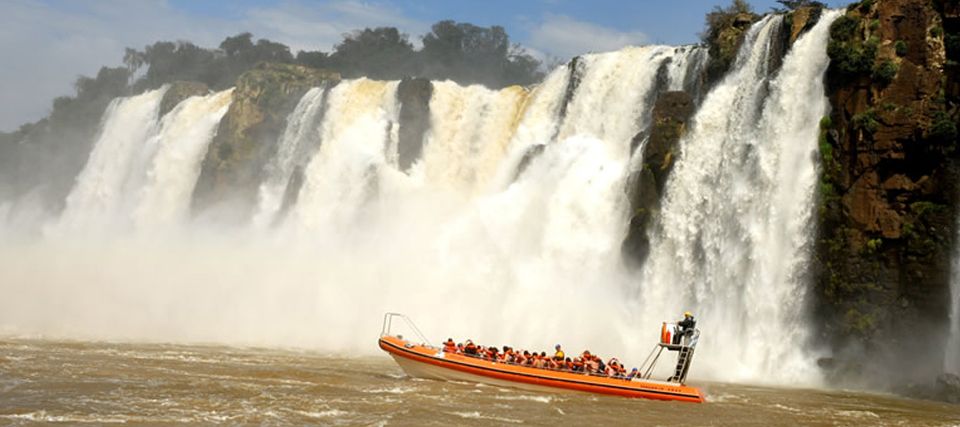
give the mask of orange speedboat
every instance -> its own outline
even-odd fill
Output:
[[[379,347],[390,354],[407,374],[413,377],[474,382],[539,391],[576,391],[630,397],[703,403],[704,394],[697,388],[685,385],[684,381],[697,339],[685,339],[683,343],[675,344],[668,328],[672,325],[664,324],[660,342],[641,367],[641,375],[631,379],[533,367],[489,360],[459,353],[446,352],[439,348],[424,343],[416,344],[396,335],[390,335],[390,327],[393,317],[403,317],[417,334],[423,336],[405,316],[395,313],[387,313],[384,320],[384,328],[379,339]],[[678,364],[674,375],[667,382],[649,378],[654,365],[664,349],[678,352]]]

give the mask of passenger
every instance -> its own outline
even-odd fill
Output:
[[[565,355],[561,348],[561,344],[556,344],[555,349],[556,351],[554,355],[553,359],[557,361],[563,361],[565,357]]]
[[[545,363],[545,367],[548,369],[556,370],[560,366],[556,363],[558,362],[552,358],[546,357],[544,353],[543,359]]]
[[[541,368],[541,369],[545,367],[545,363],[544,358],[543,356],[539,354],[535,354],[533,366],[536,368]]]
[[[578,357],[575,357],[573,363],[573,371],[578,372],[584,372],[585,368],[585,364],[582,358]]]
[[[459,354],[463,354],[464,352],[464,347],[463,343],[458,343],[457,346],[457,351],[455,351]]]
[[[639,372],[637,368],[633,368],[629,374],[627,375],[625,379],[628,380],[632,380],[638,376]]]
[[[585,367],[585,371],[591,374],[595,374],[599,373],[599,365],[596,359],[591,356],[587,359],[586,359],[584,363]]]
[[[495,347],[489,347],[485,353],[485,358],[488,360],[492,361],[496,361],[498,358],[498,349]]]
[[[476,357],[478,355],[478,351],[477,346],[472,342],[473,341],[468,339],[465,346],[464,351],[465,354]]]
[[[443,352],[448,353],[456,353],[457,349],[456,345],[452,339],[453,338],[448,338],[448,339],[444,344],[443,348]]]
[[[574,371],[574,366],[573,362],[570,357],[566,357],[564,364],[564,368],[569,371]]]

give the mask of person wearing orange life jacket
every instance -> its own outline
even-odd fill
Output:
[[[468,339],[464,348],[464,353],[471,356],[476,356],[478,355],[477,350],[477,346],[472,342],[473,341]]]
[[[444,344],[443,348],[443,352],[448,353],[456,353],[457,351],[457,347],[452,338],[448,338],[448,339]]]
[[[583,372],[585,367],[583,359],[579,357],[575,357],[573,361],[572,366],[572,370],[576,372]]]

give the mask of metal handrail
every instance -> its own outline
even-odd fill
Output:
[[[424,343],[431,347],[435,347],[430,342],[413,322],[410,318],[405,315],[400,313],[387,312],[385,314],[380,335],[381,337],[390,335],[391,330],[394,317],[402,318],[420,339]]]

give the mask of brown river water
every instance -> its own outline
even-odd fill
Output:
[[[350,358],[329,356],[314,352],[210,346],[113,343],[0,339],[0,425],[43,423],[85,424],[212,424],[417,425],[739,425],[851,425],[960,426],[960,406],[861,392],[777,388],[690,381],[704,388],[709,403],[697,404],[652,401],[580,394],[537,393],[482,385],[408,378],[388,356]]]

